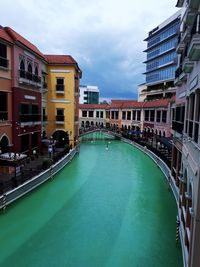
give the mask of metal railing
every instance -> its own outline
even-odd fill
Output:
[[[8,111],[0,111],[0,121],[8,120]]]
[[[24,70],[19,70],[19,78],[28,79],[26,80],[32,81],[36,83],[41,83],[41,77],[30,72],[28,72]]]
[[[0,196],[0,210],[5,208],[10,204],[26,194],[33,190],[40,185],[48,180],[53,178],[56,174],[58,172],[70,162],[79,151],[79,146],[76,146],[75,148],[71,150],[68,154],[63,157],[57,162],[49,168],[47,170],[43,171],[25,182],[19,186],[5,193]]]

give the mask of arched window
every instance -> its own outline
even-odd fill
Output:
[[[7,137],[8,136],[3,136],[0,141],[0,148],[2,153],[4,153],[8,152],[8,149],[9,141]]]
[[[34,81],[36,82],[40,82],[38,75],[38,67],[36,64],[34,71]]]
[[[35,74],[34,72],[35,76],[38,76],[38,68],[39,67],[35,66]]]
[[[20,76],[21,78],[25,78],[25,64],[23,58],[20,62]]]
[[[27,79],[32,80],[32,67],[31,63],[28,63],[28,68]]]

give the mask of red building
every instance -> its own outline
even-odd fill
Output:
[[[12,72],[11,55],[12,50],[13,42],[12,38],[7,34],[3,27],[0,26],[0,150],[3,154],[9,150],[9,145],[11,145],[13,141],[12,140],[12,92],[11,77]]]
[[[12,55],[12,111],[13,109],[12,118],[13,146],[12,151],[19,152],[28,154],[32,154],[33,150],[39,151],[41,142],[41,85],[42,63],[44,60],[43,54],[31,43],[13,30],[8,27],[4,27],[5,31],[11,38],[13,42]]]

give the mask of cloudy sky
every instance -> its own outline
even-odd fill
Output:
[[[22,35],[34,44],[45,54],[69,54],[73,56],[78,63],[84,74],[80,84],[95,85],[99,86],[101,98],[105,98],[132,99],[137,98],[137,85],[145,81],[142,73],[145,69],[143,62],[145,59],[145,53],[141,52],[145,49],[146,44],[143,40],[147,37],[148,32],[161,23],[178,10],[175,6],[177,2],[176,0],[125,0],[121,1],[117,0],[64,0],[60,1],[56,0],[0,0],[1,12],[0,21],[0,25],[5,26],[9,26]]]

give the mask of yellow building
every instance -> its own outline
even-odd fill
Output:
[[[79,80],[81,77],[81,71],[77,63],[71,56],[67,55],[44,55],[48,63],[47,71],[48,75],[48,94],[47,98],[48,114],[48,123],[46,129],[48,138],[56,140],[58,145],[61,147],[68,143],[73,146],[77,142],[78,138],[78,116],[79,94]]]

